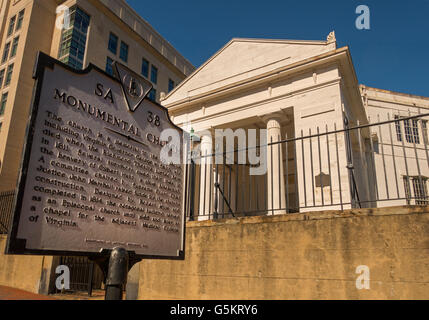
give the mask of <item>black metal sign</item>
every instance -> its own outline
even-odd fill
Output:
[[[103,71],[92,65],[84,71],[77,71],[44,54],[39,53],[34,74],[36,82],[30,121],[28,127],[17,197],[15,201],[15,215],[6,250],[8,254],[78,255],[95,256],[99,253],[119,247],[134,253],[136,257],[167,258],[182,259],[184,254],[185,202],[185,167],[182,162],[174,164],[165,162],[160,154],[176,154],[179,159],[183,154],[183,142],[182,131],[172,123],[165,108],[145,98],[152,88],[151,83],[120,64],[115,65],[116,76],[112,77]],[[166,130],[177,133],[179,140],[169,139],[165,140],[161,137]]]

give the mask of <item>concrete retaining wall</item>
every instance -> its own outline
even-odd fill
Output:
[[[429,207],[398,207],[385,209],[355,210],[344,212],[322,212],[297,215],[235,219],[213,222],[188,222],[186,238],[186,261],[143,261],[140,266],[139,299],[368,299],[429,299]],[[370,270],[370,290],[358,290],[356,286],[356,268],[362,265],[368,266]]]
[[[0,235],[0,285],[1,285],[24,290],[33,293],[48,294],[49,279],[51,275],[51,270],[53,257],[31,256],[22,256],[4,255],[7,238],[7,236]]]

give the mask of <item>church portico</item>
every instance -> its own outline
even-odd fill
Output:
[[[197,184],[199,202],[195,204],[198,209],[198,220],[207,220],[217,216],[223,217],[248,215],[260,215],[261,211],[275,215],[296,212],[296,193],[295,182],[296,178],[295,147],[293,143],[285,144],[284,140],[294,137],[293,107],[282,111],[241,120],[199,132],[195,131],[193,135],[193,148],[198,175]]]

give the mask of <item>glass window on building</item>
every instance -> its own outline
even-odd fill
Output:
[[[118,44],[118,38],[115,34],[111,33],[110,33],[108,46],[108,50],[114,54],[116,55],[117,54]]]
[[[16,19],[16,16],[13,16],[10,20],[8,32],[8,34],[6,35],[11,36],[14,31]]]
[[[18,19],[16,27],[16,31],[20,30],[22,26],[24,17],[25,9],[21,11],[20,11],[18,15]]]
[[[422,120],[422,126],[423,136],[423,140],[426,145],[429,144],[428,127],[428,121],[426,120]]]
[[[90,20],[90,16],[84,12],[78,7],[74,6],[69,10],[70,26],[68,29],[63,29],[62,32],[58,59],[76,69],[82,69],[83,67],[87,41],[87,37]]]
[[[156,89],[152,89],[149,94],[148,97],[150,100],[155,102],[156,100],[157,91]]]
[[[405,176],[403,178],[404,183],[405,195],[407,203],[407,205],[410,205],[411,203],[411,190],[410,186],[409,177]]]
[[[0,116],[3,116],[5,111],[8,95],[8,93],[4,93],[2,96],[0,104]]]
[[[395,126],[396,130],[397,140],[400,142],[402,142],[402,129],[401,125],[400,118],[397,114],[394,118],[398,121],[395,121]]]
[[[419,125],[419,121],[417,120],[412,120],[412,124],[413,136],[414,141],[416,144],[420,144],[420,140]]]
[[[4,63],[8,60],[10,48],[10,42],[6,44],[4,49],[2,59],[2,63]]]
[[[5,86],[11,85],[10,84],[12,77],[14,64],[12,64],[8,66],[6,74]]]
[[[121,41],[120,54],[120,59],[127,63],[128,61],[128,55],[129,47],[125,42]]]
[[[151,72],[151,79],[152,83],[157,84],[158,74],[158,69],[156,67],[152,65]]]
[[[16,56],[19,40],[19,36],[15,38],[14,39],[12,44],[11,53],[10,57],[12,58]]]
[[[405,137],[407,142],[410,143],[420,144],[420,138],[418,124],[418,120],[404,120],[405,133]]]
[[[428,179],[425,177],[414,177],[412,180],[413,187],[414,193],[416,200],[416,205],[426,205],[429,203],[428,199],[427,184]]]
[[[149,61],[143,58],[142,61],[142,75],[147,78],[149,77]]]
[[[106,72],[109,74],[113,76],[113,64],[114,60],[109,57],[107,57],[106,68]]]
[[[1,69],[3,70],[0,70],[0,88],[2,88],[4,79],[5,71],[5,69]]]
[[[429,203],[428,190],[427,185],[429,178],[421,176],[409,177],[405,176],[404,179],[405,194],[406,196],[408,206],[411,204],[412,195],[411,194],[411,186],[412,184],[412,189],[414,193],[415,205],[428,205]]]
[[[83,34],[87,34],[90,22],[90,16],[83,11],[78,7],[77,7],[70,9],[71,13],[71,24],[73,24],[75,29],[79,31]]]
[[[175,82],[171,79],[169,79],[168,88],[168,92],[170,93],[173,89],[174,91],[175,86]]]

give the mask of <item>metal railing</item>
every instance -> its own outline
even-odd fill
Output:
[[[264,176],[251,176],[249,172],[250,164],[238,164],[238,154],[251,148],[211,154],[193,154],[188,170],[189,174],[187,220],[201,220],[260,215],[271,215],[326,210],[342,210],[354,208],[371,208],[404,205],[429,205],[428,184],[429,174],[428,127],[429,113],[418,115],[396,118],[386,115],[387,119],[381,119],[378,115],[376,124],[370,121],[362,126],[358,121],[352,125],[346,118],[340,125],[332,122],[322,127],[295,129],[295,137],[282,139],[278,136],[269,138],[270,143],[256,147],[259,154],[264,147],[268,155],[267,172]],[[215,158],[220,156],[234,158],[234,164],[215,164]],[[274,168],[283,168],[284,179],[277,178]]]
[[[9,191],[11,192],[6,192],[0,193],[0,234],[8,234],[10,226],[11,226],[13,214],[13,205],[15,193],[14,191]]]
[[[85,257],[66,257],[62,256],[64,257],[60,257],[60,261],[59,265],[63,265],[67,266],[70,270],[70,289],[62,291],[57,288],[54,293],[84,292],[87,292],[89,296],[93,296],[92,295],[93,290],[101,290],[104,277],[102,272],[100,268],[92,261]]]

